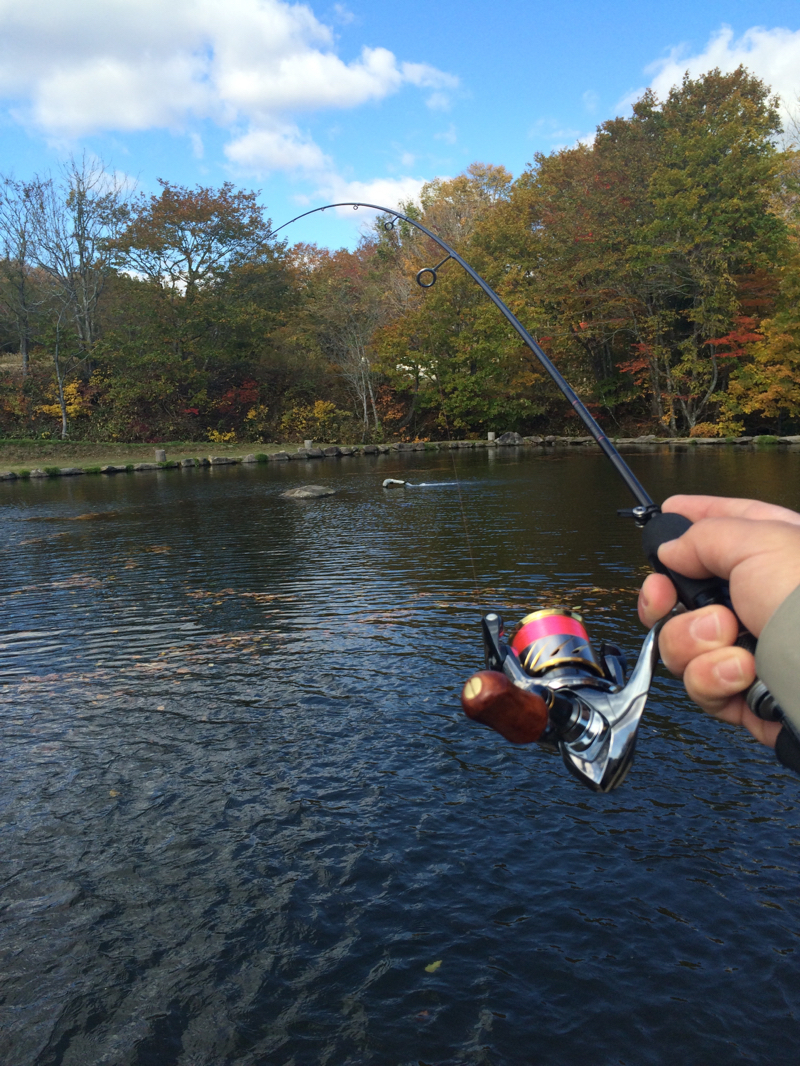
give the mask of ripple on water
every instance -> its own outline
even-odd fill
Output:
[[[480,663],[478,608],[508,604],[510,618],[544,602],[582,604],[593,633],[633,649],[641,638],[632,611],[641,571],[635,532],[607,518],[621,502],[612,475],[589,454],[552,462],[484,454],[457,457],[461,486],[390,495],[378,490],[384,476],[452,480],[451,457],[391,457],[377,466],[357,460],[307,471],[265,469],[6,487],[6,547],[0,556],[3,881],[4,1060],[16,1064],[284,1064],[603,1062],[794,1062],[797,1037],[797,785],[766,751],[690,710],[673,680],[658,678],[633,771],[623,789],[608,798],[582,791],[553,756],[511,746],[463,721],[456,706],[460,685]],[[676,476],[672,458],[639,457],[637,471],[655,494]],[[278,494],[304,477],[336,487],[336,496],[299,504]],[[715,461],[714,468],[690,467],[696,490],[746,476]],[[786,474],[753,457],[752,484],[788,486]],[[464,532],[465,515],[479,584],[477,594]]]

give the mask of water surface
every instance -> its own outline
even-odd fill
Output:
[[[635,767],[618,793],[600,797],[581,788],[554,755],[511,745],[464,720],[457,703],[461,684],[481,664],[479,610],[499,606],[510,619],[546,603],[582,606],[593,636],[639,650],[636,591],[644,573],[636,528],[615,514],[631,501],[600,454],[507,449],[0,484],[3,519],[0,723],[3,1022],[0,1059],[11,1066],[237,1066],[537,1064],[796,1063],[799,1033],[798,781],[751,739],[694,711],[676,681],[660,675],[643,722]],[[658,500],[676,490],[752,495],[800,508],[797,454],[697,450],[629,456],[637,475]],[[280,492],[305,480],[336,487],[337,495],[309,501],[281,499]],[[459,484],[383,491],[384,477],[449,483],[457,470]]]

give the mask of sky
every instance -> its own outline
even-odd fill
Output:
[[[662,99],[687,71],[694,77],[716,66],[729,71],[742,63],[779,93],[787,118],[800,113],[800,3],[794,0],[672,0],[668,3],[519,0],[352,0],[303,4],[267,0],[0,0],[0,172],[24,178],[54,170],[70,155],[96,157],[134,181],[139,193],[158,193],[158,178],[182,185],[219,187],[225,181],[260,192],[260,200],[276,226],[301,212],[337,200],[363,200],[392,207],[415,197],[424,181],[455,176],[475,161],[503,165],[517,177],[535,157],[591,137],[599,122],[630,113],[630,104],[651,86]],[[369,217],[350,208],[305,218],[286,231],[286,237],[331,247],[354,246]]]

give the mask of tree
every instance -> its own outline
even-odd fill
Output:
[[[322,259],[310,290],[313,295],[318,344],[341,375],[355,403],[362,426],[362,440],[370,433],[370,416],[375,436],[380,436],[381,426],[376,400],[376,387],[371,345],[374,334],[387,315],[386,301],[376,270],[375,246],[367,240],[354,254],[343,250]]]
[[[35,185],[4,177],[0,192],[0,307],[16,333],[21,359],[23,380],[27,377],[34,318],[41,302],[41,286],[37,286],[32,263],[32,255],[35,237],[32,210]]]
[[[73,158],[61,167],[57,177],[36,178],[27,186],[33,227],[32,259],[47,280],[48,300],[52,306],[53,340],[51,350],[62,420],[62,438],[68,435],[68,416],[64,387],[70,375],[80,367],[89,368],[98,334],[98,304],[106,282],[113,273],[117,257],[114,241],[128,215],[127,184],[103,164],[90,162],[85,155],[79,163]],[[64,337],[73,335],[75,342],[65,364],[63,352]],[[69,320],[73,329],[64,334]]]
[[[217,190],[201,187],[192,190],[158,179],[162,189],[161,195],[139,199],[130,223],[117,243],[130,268],[143,274],[163,289],[192,301],[200,290],[213,284],[234,265],[262,258],[269,246],[269,224],[257,202],[258,192],[236,191],[229,181]]]
[[[118,260],[115,242],[128,216],[127,183],[101,162],[91,162],[84,156],[79,163],[73,158],[61,167],[57,177],[36,178],[30,185],[34,228],[33,259],[50,280],[55,298],[69,310],[81,348],[90,357],[97,337],[97,307],[106,281],[113,272]]]
[[[540,158],[518,183],[511,204],[524,219],[523,263],[532,298],[542,302],[549,334],[562,357],[582,360],[587,371],[587,387],[613,404],[626,397],[624,374],[632,375],[636,389],[626,392],[633,404],[643,391],[649,396],[652,415],[675,435],[681,423],[690,430],[717,399],[727,368],[722,368],[710,339],[726,334],[738,314],[739,279],[775,261],[784,226],[769,207],[779,174],[773,140],[780,121],[765,85],[741,68],[728,76],[715,71],[673,89],[662,106],[650,91],[635,105],[633,117],[603,123],[591,148],[581,146]]]
[[[732,423],[741,425],[742,416],[752,416],[776,421],[780,433],[784,419],[800,421],[800,152],[792,150],[784,154],[782,180],[774,205],[775,212],[787,225],[787,239],[779,261],[779,269],[768,279],[779,288],[770,311],[765,309],[749,322],[751,330],[742,340],[742,358],[734,370],[723,405],[723,410]]]
[[[537,368],[531,369],[526,350],[487,298],[456,265],[444,265],[433,288],[423,289],[413,283],[418,271],[443,260],[440,248],[405,222],[392,227],[389,218],[378,222],[376,251],[389,304],[388,321],[375,339],[381,369],[399,397],[408,405],[406,415],[394,424],[400,429],[418,419],[434,419],[437,430],[482,430],[501,424],[505,428],[518,428],[543,411],[530,387],[542,378]],[[443,237],[495,285],[502,285],[507,264],[498,265],[487,255],[484,229],[510,195],[511,175],[503,167],[475,164],[451,181],[435,181],[423,187],[419,205],[405,205],[404,212]]]
[[[162,194],[137,200],[129,224],[115,244],[129,277],[115,279],[107,312],[108,330],[100,358],[106,375],[103,393],[116,434],[126,436],[221,434],[270,434],[271,424],[280,418],[276,398],[292,386],[294,338],[287,319],[299,300],[300,276],[283,242],[272,241],[255,192],[235,191],[229,183],[218,190],[203,188],[190,190],[161,181]]]

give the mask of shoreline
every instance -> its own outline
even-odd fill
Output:
[[[131,463],[95,463],[84,466],[43,466],[30,469],[18,464],[0,472],[0,480],[9,481],[92,475],[112,475],[176,469],[206,468],[233,465],[249,465],[273,462],[307,461],[313,459],[335,459],[418,451],[437,451],[490,448],[554,448],[599,447],[592,437],[537,436],[523,437],[506,433],[514,440],[460,440],[456,441],[353,445],[321,445],[312,449],[299,448],[293,453],[280,446],[266,446],[277,449],[269,452],[252,452],[245,455],[213,455],[206,457],[187,456],[179,459]],[[647,435],[633,438],[609,438],[618,449],[669,447],[684,450],[699,447],[730,447],[756,449],[767,447],[800,448],[800,435],[780,437],[694,438],[666,438]],[[164,453],[164,449],[156,449],[149,445],[143,447]]]

